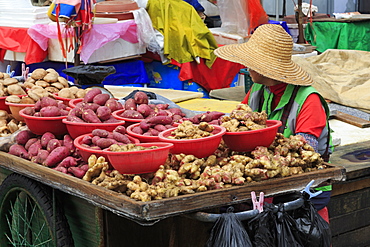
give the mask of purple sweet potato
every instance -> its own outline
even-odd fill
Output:
[[[182,109],[178,108],[174,107],[176,108],[169,108],[168,111],[170,111],[173,115],[177,115],[184,116],[185,114],[180,110]]]
[[[148,118],[149,123],[156,125],[159,124],[165,125],[170,124],[174,123],[173,122],[172,118],[168,116],[156,116],[154,117],[153,117],[149,119]]]
[[[57,102],[56,100],[49,97],[44,97],[40,98],[41,109],[42,108],[49,106],[56,106],[57,108],[58,104],[58,100]]]
[[[93,136],[92,138],[92,142],[94,145],[98,145],[96,144],[97,142],[101,137],[97,136]]]
[[[56,139],[55,135],[53,133],[49,132],[45,132],[41,137],[41,146],[45,149],[47,146],[50,140],[55,139]]]
[[[98,88],[94,88],[86,92],[85,97],[84,95],[84,100],[82,101],[90,103],[93,102],[94,97],[99,94],[102,94],[102,91]]]
[[[106,123],[116,123],[120,121],[121,120],[118,120],[112,116],[109,116],[111,117],[103,122]]]
[[[17,135],[15,139],[16,143],[20,145],[25,145],[29,139],[33,138],[35,135],[29,130],[23,130],[21,131],[20,131]]]
[[[63,167],[53,167],[55,168],[51,168],[57,171],[61,172],[65,174],[69,173],[68,172],[67,168]]]
[[[42,164],[46,159],[49,156],[49,152],[47,150],[41,149],[40,149],[37,155],[33,157],[32,157],[31,161],[35,163]]]
[[[105,105],[107,101],[110,97],[108,94],[100,94],[96,95],[93,99],[93,103],[95,103],[101,106],[104,106]]]
[[[32,116],[35,114],[35,108],[33,107],[25,107],[23,111],[23,113],[27,115]]]
[[[35,112],[33,116],[36,117],[42,117],[40,112]]]
[[[136,112],[137,107],[136,103],[134,99],[130,98],[131,99],[127,99],[125,102],[124,109],[127,110],[135,110]]]
[[[34,109],[36,112],[40,111],[42,107],[41,104],[41,100],[39,100],[35,102]]]
[[[116,140],[112,139],[104,138],[100,138],[100,139],[96,141],[96,145],[102,149],[104,149],[109,147],[113,144],[116,144],[117,142]]]
[[[170,106],[168,104],[157,104],[156,107],[157,109],[161,110],[165,110]]]
[[[41,142],[42,141],[38,140],[35,142],[29,147],[28,152],[29,157],[32,157],[37,155],[40,149],[42,149]]]
[[[215,111],[213,111],[209,113],[212,117],[212,120],[216,120],[223,116],[224,115],[226,114],[221,112]]]
[[[76,116],[70,115],[68,115],[66,119],[67,121],[74,122],[86,122],[84,121],[80,118]]]
[[[111,112],[110,108],[109,108],[106,106],[101,106],[97,108],[96,113],[96,114],[101,121],[105,121],[108,120],[111,116]]]
[[[56,148],[62,146],[59,140],[57,139],[51,139],[48,143],[46,147],[46,150],[49,152],[53,151]]]
[[[56,106],[48,106],[41,108],[40,113],[42,117],[53,117],[60,116],[60,109]]]
[[[105,104],[105,106],[107,106],[112,112],[115,111],[122,109],[123,109],[123,105],[115,99],[114,98],[110,98],[110,100],[109,98]]]
[[[135,110],[125,110],[121,115],[121,117],[135,119],[142,119],[144,118],[143,115],[142,115],[138,112]]]
[[[85,111],[84,109],[82,116],[83,120],[87,122],[88,123],[101,123],[101,120],[99,119],[94,111],[90,109],[86,109]]]
[[[84,136],[81,141],[81,144],[91,145],[92,143],[92,137],[88,135],[86,136]]]
[[[71,116],[75,116],[79,118],[83,117],[82,116],[82,112],[83,112],[81,107],[76,107],[70,110],[68,115]]]
[[[149,128],[153,125],[150,123],[150,119],[146,119],[142,121],[141,121],[139,125],[139,126],[142,130],[142,131],[146,132],[145,131],[149,130]]]
[[[127,135],[119,133],[120,132],[113,132],[113,139],[117,141],[118,142],[120,142],[126,144],[131,143],[130,139],[127,136]]]
[[[172,116],[173,122],[179,122],[182,118],[183,120],[183,117],[179,115],[176,114]]]
[[[60,116],[68,116],[69,111],[65,109],[60,109]]]
[[[77,166],[77,159],[71,156],[68,156],[62,160],[57,166],[58,167],[63,167],[68,168],[73,166]]]
[[[158,116],[168,116],[169,115],[167,111],[165,110],[157,110],[159,111],[155,114]],[[172,116],[172,113],[171,114]]]
[[[155,127],[153,128],[159,132],[161,132],[167,130],[167,129],[164,125],[160,124],[158,124],[154,126]]]
[[[59,109],[61,109],[65,110],[67,107],[67,105],[62,102],[59,101],[57,106],[58,106]]]
[[[153,128],[151,128],[147,131],[153,136],[158,136],[159,132],[159,131]]]
[[[109,134],[109,131],[102,129],[95,129],[92,131],[92,135],[94,136],[98,136],[102,138],[106,138]]]
[[[59,147],[58,147],[51,151],[49,155],[43,163],[44,166],[53,167],[57,165],[59,163],[70,154],[70,152],[67,147],[63,146]]]
[[[83,110],[90,109],[95,112],[99,107],[101,105],[99,105],[95,103],[85,103],[81,109]]]
[[[140,104],[137,108],[137,112],[139,112],[144,118],[150,115],[150,113],[154,110],[151,108],[146,104]]]
[[[9,151],[8,153],[25,159],[29,159],[29,156],[27,151],[24,147],[24,146],[17,144],[12,144],[14,145],[10,146]]]
[[[31,140],[30,138],[24,146],[27,151],[31,145],[35,142],[39,140],[38,138],[31,138]]]
[[[75,147],[73,141],[73,140],[70,135],[66,134],[65,136],[64,134],[63,141],[63,145],[67,147],[70,151],[70,153],[74,153],[76,148]]]
[[[207,113],[203,113],[200,118],[200,122],[209,122],[213,120],[212,118],[212,114],[211,116],[210,112],[205,112]]]
[[[81,169],[82,168],[75,166],[71,166],[73,167],[70,167],[67,169],[69,173],[73,174],[73,176],[74,176],[81,179],[83,178],[86,172],[85,170]]]
[[[132,132],[136,134],[142,135],[143,134],[143,130],[138,126],[136,126],[132,128]]]
[[[134,100],[136,104],[140,105],[141,104],[148,104],[149,100],[149,99],[146,93],[142,92],[136,92],[134,96]]]
[[[113,132],[117,132],[122,134],[126,134],[126,130],[125,126],[117,126],[113,131]]]

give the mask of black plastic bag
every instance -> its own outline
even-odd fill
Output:
[[[83,65],[78,65],[80,66],[71,67],[63,70],[63,72],[69,76],[70,76],[77,80],[76,84],[85,85],[102,84],[103,81],[108,75],[116,73],[116,70],[114,66],[105,66]]]
[[[290,213],[292,217],[297,223],[298,228],[301,239],[305,247],[313,246],[318,247],[331,247],[331,232],[330,228],[329,223],[324,220],[318,213],[311,201],[309,200],[309,196],[307,193],[303,193],[303,197],[305,201],[303,206],[295,210],[292,210]]]
[[[251,247],[252,245],[247,232],[244,228],[241,222],[234,213],[224,213],[220,215],[220,216],[213,227],[209,238],[206,244],[206,247],[237,247],[235,246]]]
[[[299,232],[297,223],[289,214],[284,208],[284,204],[282,203],[277,205],[278,209],[276,213],[276,245],[274,246],[281,247],[299,247],[304,246],[301,240]]]
[[[251,241],[252,241],[253,246],[264,247],[268,247],[275,246],[275,238],[276,232],[275,225],[276,217],[273,212],[274,206],[273,204],[264,204],[264,210],[253,218],[245,222],[246,227]]]

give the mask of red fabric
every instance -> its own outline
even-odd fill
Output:
[[[323,129],[326,125],[326,114],[322,106],[319,96],[316,94],[310,94],[307,98],[303,105],[299,115],[298,114],[296,125],[296,133],[305,133],[313,135],[318,138],[320,135]],[[283,83],[270,87],[270,91],[274,94],[273,103],[272,109],[275,109],[283,94],[287,84]],[[242,103],[247,104],[250,93],[250,90],[242,102]]]
[[[324,207],[324,208],[318,211],[318,213],[327,223],[331,223],[329,221],[329,216],[327,207]]]
[[[260,0],[249,0],[247,1],[249,20],[249,33],[250,33],[261,24],[267,24],[269,19],[269,18],[261,4]]]
[[[38,44],[33,40],[30,37],[27,33],[28,28],[0,27],[0,37],[2,37],[0,40],[0,61],[4,61],[4,58],[6,50],[17,52],[25,52],[26,54],[24,63],[29,64],[41,62],[45,59],[47,55],[47,51],[42,50]]]
[[[243,65],[224,60],[220,58],[216,58],[216,59],[211,68],[210,68],[205,64],[205,60],[201,59],[199,64],[195,62],[196,61],[180,64],[175,64],[181,67],[179,75],[179,79],[182,81],[190,81],[195,82],[203,87],[208,91],[216,89],[226,88],[229,87],[235,76],[239,73],[240,69],[245,68]]]

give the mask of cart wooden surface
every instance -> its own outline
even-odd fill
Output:
[[[330,165],[330,168],[292,176],[283,178],[270,179],[260,182],[256,182],[224,189],[209,191],[159,200],[155,200],[148,202],[141,202],[131,199],[125,195],[97,186],[77,178],[62,173],[46,167],[41,166],[26,160],[0,151],[0,167],[4,168],[23,175],[62,191],[86,200],[90,203],[94,205],[110,211],[117,215],[125,217],[138,222],[148,223],[152,221],[160,220],[169,217],[212,208],[239,203],[247,200],[250,196],[251,191],[261,192],[262,191],[268,196],[284,193],[289,191],[300,190],[304,188],[311,180],[315,180],[314,186],[324,181],[329,180],[342,181],[344,178],[344,168]]]

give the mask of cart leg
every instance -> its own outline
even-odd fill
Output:
[[[0,246],[73,246],[73,239],[70,231],[69,226],[64,214],[58,206],[54,203],[54,199],[51,195],[51,188],[43,185],[33,180],[18,174],[13,173],[4,180],[0,187]]]

